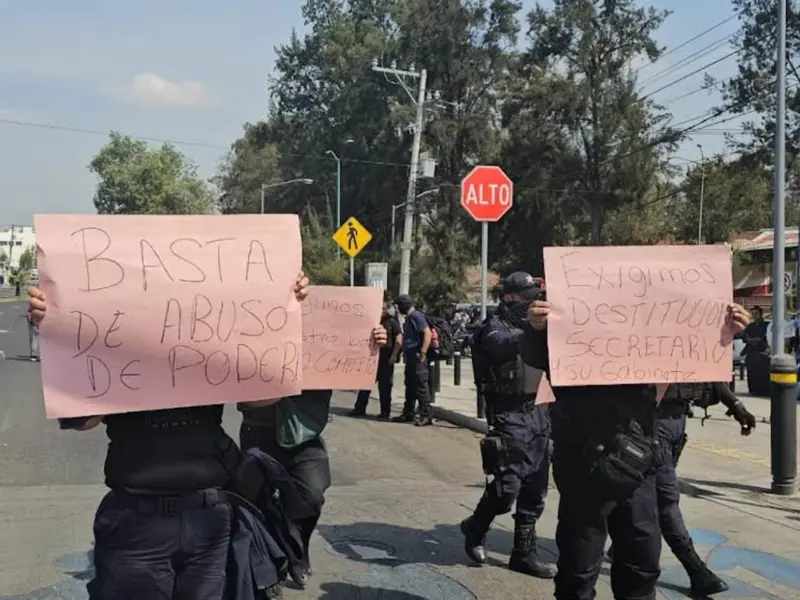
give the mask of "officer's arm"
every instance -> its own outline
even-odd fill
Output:
[[[736,410],[741,402],[730,389],[728,385],[724,383],[717,383],[711,383],[711,393],[715,395],[725,407],[731,410]]]
[[[522,329],[507,329],[499,327],[492,327],[491,324],[481,337],[481,343],[486,353],[498,361],[510,361],[515,359],[519,353],[519,346],[522,335]]]
[[[527,322],[523,327],[523,330],[519,345],[519,351],[524,362],[530,366],[547,371],[549,370],[549,358],[547,342],[547,330],[538,331],[533,329]]]

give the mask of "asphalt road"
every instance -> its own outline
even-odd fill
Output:
[[[320,526],[312,544],[313,579],[306,591],[288,589],[285,595],[288,600],[540,600],[552,598],[552,584],[509,572],[505,567],[512,542],[512,516],[500,516],[488,538],[492,564],[479,569],[466,564],[458,523],[470,513],[483,489],[477,434],[442,423],[426,428],[345,417],[354,395],[342,392],[335,397],[333,419],[325,433],[331,456],[333,480]],[[0,349],[6,355],[0,366],[0,600],[86,600],[85,582],[91,578],[92,521],[95,508],[105,491],[102,481],[102,465],[107,441],[102,427],[87,433],[62,432],[44,416],[39,365],[28,360],[28,342],[23,303],[0,302]],[[724,597],[800,598],[799,563],[762,552],[772,550],[788,557],[793,543],[784,533],[790,529],[761,520],[741,522],[730,509],[701,498],[684,497],[681,504],[690,522],[705,525],[710,531],[693,533],[704,557],[712,547],[719,557],[714,567],[744,579]],[[687,599],[685,574],[665,549],[659,600]],[[552,490],[539,527],[542,556],[553,560],[557,494]],[[225,427],[235,438],[240,419],[234,408],[225,410]],[[598,600],[610,600],[607,563],[598,585]],[[765,544],[737,541],[742,530],[753,530],[743,541],[765,537]],[[752,565],[761,578],[745,577],[739,565]]]
[[[334,417],[325,434],[332,457],[333,482],[323,520],[312,546],[313,584],[306,591],[287,590],[287,599],[462,600],[495,597],[525,600],[552,597],[552,583],[534,581],[501,568],[511,547],[511,517],[502,517],[489,540],[499,553],[495,558],[496,568],[477,569],[465,565],[458,523],[479,498],[483,484],[475,434],[444,424],[425,428],[344,417],[354,395],[341,392],[335,400]],[[94,509],[105,491],[102,481],[102,464],[107,442],[102,428],[86,433],[63,432],[44,416],[39,365],[28,360],[28,342],[23,303],[0,303],[0,347],[6,358],[0,361],[0,560],[0,600],[85,600],[85,582],[90,576],[91,525]],[[232,435],[238,434],[239,413],[226,409],[225,426]],[[552,538],[552,526],[546,523],[543,535]],[[554,502],[547,512],[554,519]]]

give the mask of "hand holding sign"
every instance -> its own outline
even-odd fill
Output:
[[[300,306],[295,297],[308,284],[301,275],[301,248],[298,218],[294,215],[242,216],[134,216],[38,215],[36,219],[42,289],[48,301],[48,317],[42,327],[43,375],[46,407],[49,418],[94,415],[283,397],[300,392]],[[31,296],[32,308],[45,299]]]
[[[553,304],[546,317],[552,386],[603,385],[645,383],[710,382],[730,380],[732,320],[741,321],[740,311],[731,309],[732,273],[730,249],[726,246],[652,246],[642,247],[545,248],[544,253],[549,299]]]

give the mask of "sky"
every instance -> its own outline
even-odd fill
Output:
[[[241,134],[243,123],[264,118],[268,103],[267,78],[274,68],[274,48],[288,40],[293,27],[302,30],[301,0],[237,0],[225,4],[216,0],[69,0],[0,0],[0,224],[30,225],[36,212],[94,212],[92,198],[96,182],[86,167],[114,130],[153,141],[172,140],[199,167],[201,174],[210,178],[231,142]],[[672,111],[675,123],[704,115],[718,103],[718,97],[700,91],[702,72],[672,85],[668,85],[732,51],[723,39],[738,27],[735,18],[637,72],[644,90]],[[656,6],[673,12],[657,35],[660,43],[672,49],[734,14],[730,0],[660,0]],[[737,128],[735,120],[699,133],[682,144],[676,153],[676,164],[689,165],[702,157],[696,144],[702,144],[704,157],[724,150],[724,136],[720,130]],[[733,56],[711,67],[712,75],[723,78],[736,71]],[[679,61],[719,40],[717,49],[681,66]],[[528,9],[534,1],[524,0]]]

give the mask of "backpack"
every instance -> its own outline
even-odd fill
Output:
[[[430,349],[436,354],[442,356],[448,356],[453,353],[455,346],[454,337],[450,325],[446,320],[436,317],[428,317],[426,314],[426,319],[431,332],[431,340]]]

